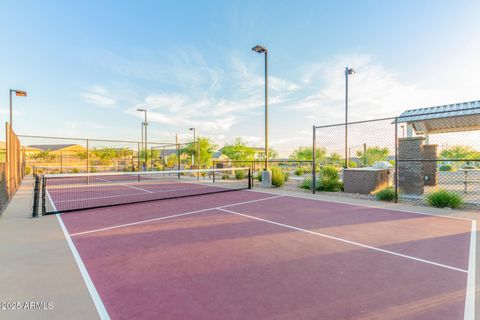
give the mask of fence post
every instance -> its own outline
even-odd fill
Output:
[[[86,172],[89,173],[89,139],[86,139],[86,145],[87,149],[86,154],[87,152],[86,167]]]
[[[316,184],[316,168],[315,164],[316,160],[315,161],[316,151],[316,128],[314,124],[313,127],[313,136],[312,155],[312,193],[315,194]]]
[[[395,203],[398,203],[398,117],[395,117],[395,122],[394,120],[395,128],[395,134],[394,132],[395,138],[395,144],[394,142],[395,154],[394,156],[395,160],[395,168],[394,181],[395,187],[394,185],[395,191]]]
[[[252,181],[251,168],[249,168],[248,171],[248,189],[251,189],[252,187]]]

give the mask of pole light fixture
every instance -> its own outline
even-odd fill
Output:
[[[142,138],[143,136],[143,129],[144,131],[144,147],[145,157],[144,167],[146,170],[146,168],[148,161],[148,148],[147,129],[148,124],[147,117],[147,109],[145,108],[138,108],[137,111],[142,112],[144,112],[144,121],[142,127]]]
[[[15,95],[21,97],[25,97],[27,96],[27,92],[22,90],[17,90],[11,89],[9,90],[10,102],[9,116],[10,122],[10,128],[12,128],[13,119],[12,118],[12,93],[15,93]]]
[[[264,171],[268,170],[269,166],[268,145],[268,49],[265,47],[260,45],[256,45],[256,46],[252,48],[252,51],[262,54],[263,52],[265,59],[265,164]]]
[[[346,66],[345,73],[345,85],[346,83],[345,90],[345,162],[344,167],[348,169],[348,164],[349,160],[348,155],[348,79],[349,75],[351,75],[355,74],[355,70],[351,68],[347,67]]]

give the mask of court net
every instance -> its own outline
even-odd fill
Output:
[[[133,172],[91,173],[69,174],[51,174],[37,175],[35,182],[34,216],[38,211],[38,206],[41,205],[41,215],[127,204],[166,199],[170,199],[223,192],[247,189],[251,188],[252,178],[250,168],[224,168],[218,169],[184,170]]]

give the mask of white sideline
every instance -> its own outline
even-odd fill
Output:
[[[464,320],[475,320],[475,286],[476,252],[476,232],[477,234],[476,225],[476,221],[472,221],[470,243],[469,260],[467,281],[466,292],[466,296],[464,316]]]
[[[237,203],[203,209],[182,213],[177,214],[163,217],[142,220],[135,222],[117,225],[112,226],[103,228],[95,229],[71,234],[70,237],[87,234],[99,232],[109,230],[136,225],[157,221],[183,216],[209,211],[217,209],[225,208],[240,205],[274,199],[284,196],[278,195],[277,196],[259,199],[246,201]]]
[[[70,236],[59,214],[56,214],[57,219],[64,234],[65,238],[67,242],[81,274],[91,297],[101,320],[109,320],[110,318],[102,301],[94,285],[84,264]],[[47,192],[47,196],[50,197],[48,193]]]
[[[252,216],[229,210],[222,208],[218,208],[218,210],[252,219],[253,219],[272,224],[303,232],[315,235],[334,240],[365,248],[405,258],[420,262],[421,262],[448,269],[464,273],[468,273],[468,271],[463,269],[454,267],[424,259],[418,258],[379,248],[363,244],[356,242],[333,236],[297,227],[273,221]]]

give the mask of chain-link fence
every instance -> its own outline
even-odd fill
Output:
[[[480,107],[477,114],[461,113],[457,110],[422,113],[406,114],[399,117],[378,119],[313,127],[313,136],[314,174],[304,180],[299,186],[317,192],[327,192],[334,195],[386,201],[398,201],[426,205],[480,209],[480,121]]]
[[[26,174],[59,173],[70,173],[132,171],[142,171],[154,169],[153,162],[154,154],[150,151],[157,147],[172,144],[165,142],[148,142],[147,147],[143,142],[135,141],[113,140],[85,138],[70,138],[26,135],[20,135],[25,152]]]

